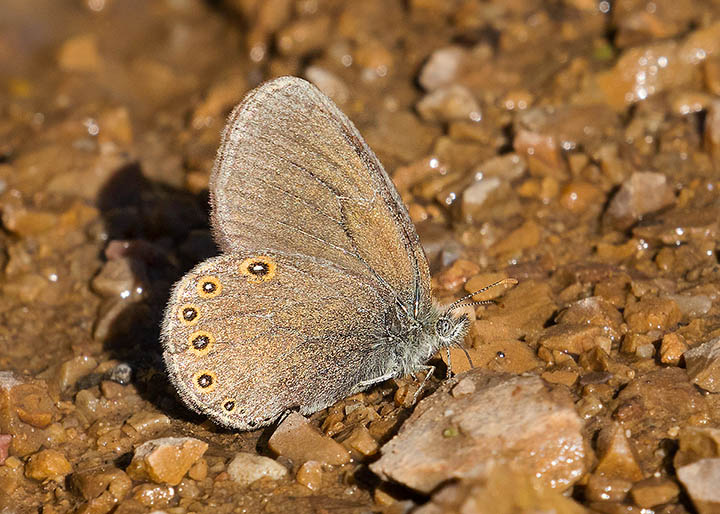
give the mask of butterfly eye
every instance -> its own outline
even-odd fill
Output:
[[[436,323],[436,333],[441,336],[445,337],[449,336],[452,328],[452,323],[446,318],[440,318]]]

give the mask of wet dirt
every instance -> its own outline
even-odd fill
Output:
[[[717,262],[720,203],[720,3],[685,0],[559,1],[398,0],[357,2],[334,0],[132,0],[36,1],[5,0],[0,27],[0,513],[275,512],[555,512],[718,512],[720,465],[720,267]],[[506,276],[520,281],[494,304],[467,311],[474,320],[466,345],[476,368],[447,381],[441,354],[424,401],[411,403],[419,383],[409,377],[388,382],[302,420],[253,432],[232,433],[186,411],[165,377],[158,343],[159,321],[172,283],[197,262],[217,253],[208,227],[207,180],[226,115],[248,90],[265,80],[285,73],[306,77],[327,93],[356,124],[398,185],[431,262],[436,296],[448,302]],[[468,369],[462,350],[450,354],[456,373]]]

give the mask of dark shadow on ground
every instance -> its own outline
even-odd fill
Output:
[[[104,259],[128,259],[135,281],[143,290],[126,300],[111,298],[104,299],[98,319],[101,324],[104,318],[108,326],[101,338],[105,349],[113,359],[128,363],[132,369],[132,381],[141,395],[171,417],[200,423],[205,419],[189,411],[178,398],[165,373],[159,339],[161,321],[172,285],[197,263],[219,253],[211,238],[208,220],[208,198],[207,191],[197,195],[148,180],[143,174],[139,164],[135,163],[119,168],[101,190],[97,204],[103,218],[108,241],[105,250]],[[118,314],[102,314],[111,309]]]

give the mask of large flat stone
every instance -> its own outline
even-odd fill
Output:
[[[383,478],[399,482],[427,494],[447,480],[455,478],[481,478],[488,475],[495,465],[508,464],[524,469],[550,487],[564,490],[578,480],[585,470],[585,450],[581,433],[582,423],[566,390],[560,388],[552,389],[538,377],[495,373],[476,368],[460,375],[447,383],[435,393],[421,402],[397,435],[381,448],[382,457],[370,467]]]

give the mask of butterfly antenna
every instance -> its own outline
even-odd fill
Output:
[[[465,303],[468,300],[472,298],[476,295],[502,285],[515,285],[519,282],[513,278],[504,278],[469,294],[452,303],[448,308],[447,311],[453,310],[463,306],[485,305],[497,303],[492,300],[487,300]]]

